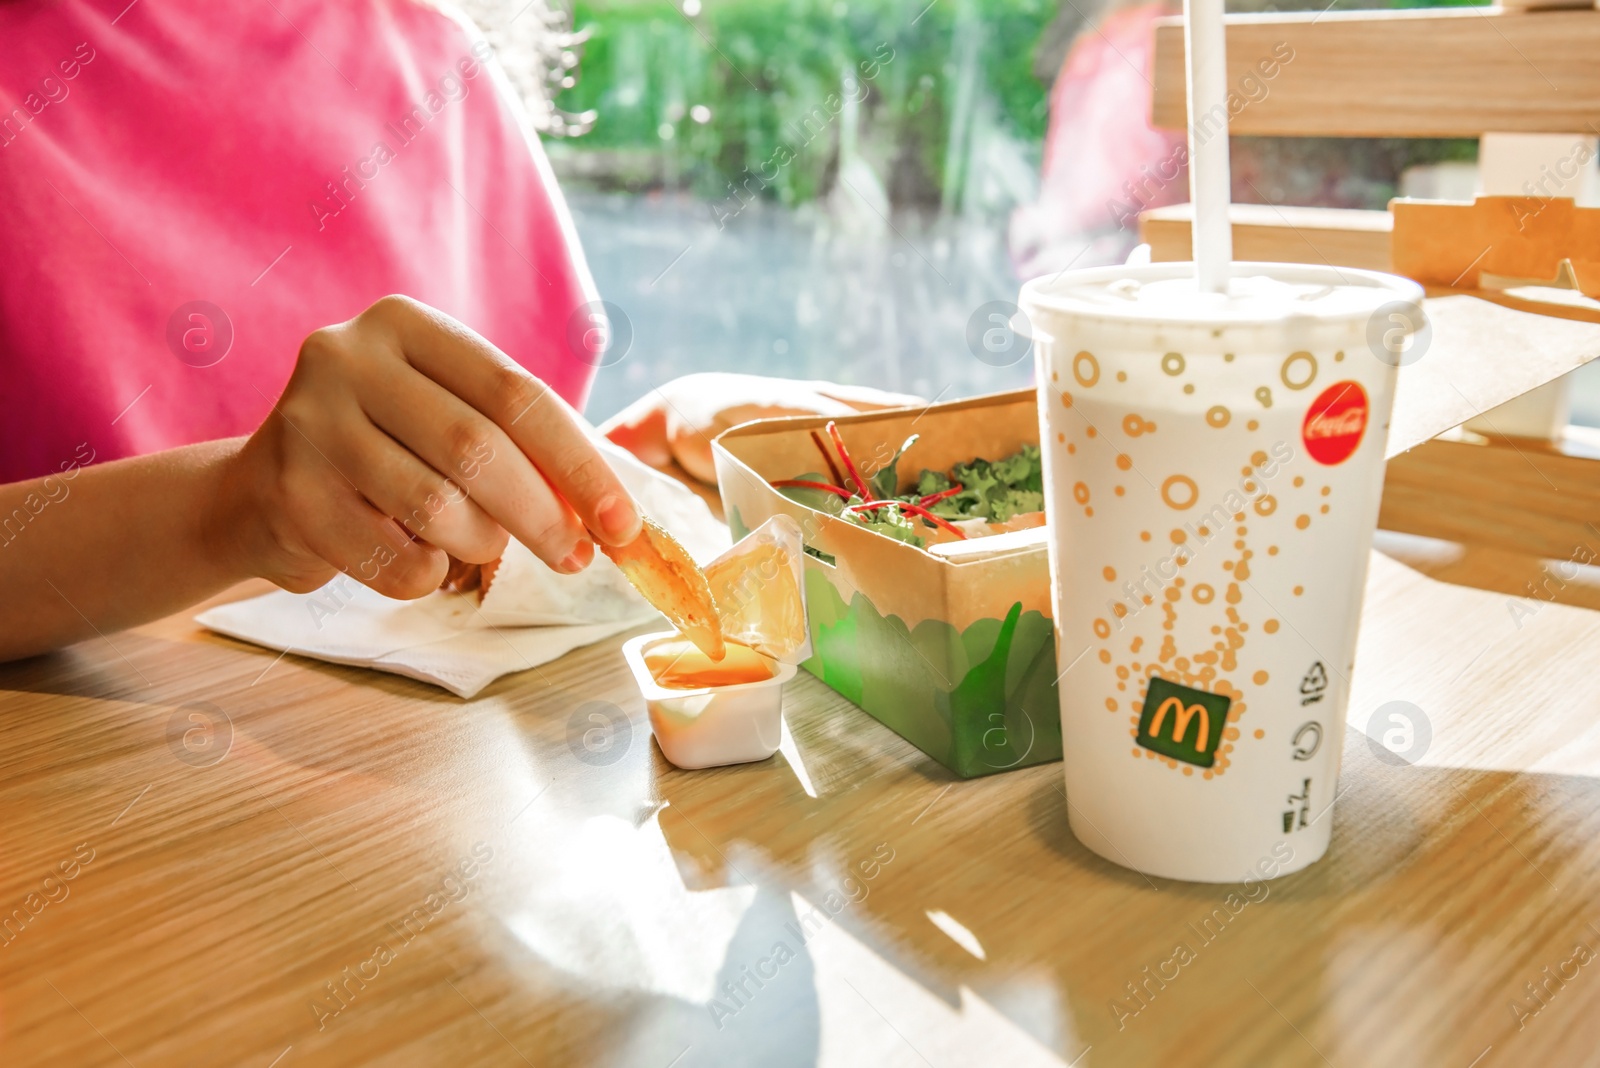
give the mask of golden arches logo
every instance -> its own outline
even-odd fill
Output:
[[[1138,745],[1159,755],[1205,768],[1211,768],[1216,761],[1228,719],[1232,697],[1194,688],[1153,674],[1148,683],[1135,736]],[[1165,730],[1170,718],[1171,732]]]
[[[1159,737],[1169,709],[1174,711],[1172,741],[1180,743],[1187,736],[1190,723],[1198,715],[1200,726],[1195,751],[1202,753],[1207,750],[1210,731],[1210,717],[1206,708],[1198,703],[1185,706],[1177,696],[1168,696],[1159,706],[1149,725],[1149,734]]]

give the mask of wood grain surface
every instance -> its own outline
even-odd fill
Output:
[[[269,653],[200,631],[186,614],[0,669],[0,1063],[24,1065],[642,1065],[1471,1065],[1596,1063],[1600,1029],[1600,708],[1591,680],[1600,645],[1594,574],[1496,548],[1455,552],[1415,537],[1372,561],[1331,852],[1312,869],[1251,890],[1148,879],[1092,856],[1069,833],[1058,764],[962,782],[807,675],[789,686],[783,751],[762,764],[683,773],[660,758],[615,638],[493,685],[472,702],[399,678]],[[1391,445],[1396,452],[1593,356],[1586,323],[1518,341],[1516,312],[1486,305],[1447,310],[1432,354],[1403,370]],[[1431,741],[1415,765],[1389,763],[1361,728],[1394,700],[1416,707]],[[1196,952],[1176,973],[1168,963],[1179,940]]]
[[[1415,766],[1385,764],[1359,728],[1349,731],[1330,854],[1207,928],[1231,888],[1150,880],[1090,855],[1069,833],[1059,764],[961,782],[808,676],[789,688],[785,749],[765,763],[696,773],[671,769],[655,749],[614,639],[498,683],[469,703],[408,680],[275,655],[206,634],[181,617],[0,669],[0,903],[12,916],[0,954],[0,1057],[7,1065],[641,1065],[1410,1065],[1593,1064],[1600,1041],[1600,961],[1575,962],[1600,950],[1600,703],[1592,687],[1600,614],[1566,606],[1437,582],[1383,555],[1374,555],[1350,715],[1357,728],[1390,700],[1415,704],[1431,723],[1431,746]],[[1199,948],[1170,982],[1148,980],[1181,939]]]
[[[1488,8],[1425,11],[1332,11],[1230,16],[1227,20],[1228,86],[1245,104],[1232,114],[1231,132],[1242,135],[1413,137],[1475,137],[1487,132],[1589,133],[1600,118],[1600,67],[1592,58],[1600,48],[1600,11],[1505,12]],[[1187,125],[1182,20],[1172,18],[1155,29],[1153,124],[1176,129]]]
[[[1235,259],[1247,261],[1328,264],[1389,272],[1393,270],[1391,263],[1392,216],[1387,211],[1233,203],[1229,208]],[[1192,260],[1192,204],[1185,203],[1150,209],[1140,214],[1140,240],[1151,245],[1153,262]]]
[[[1476,435],[1459,435],[1455,440],[1435,439],[1393,459],[1388,466],[1379,524],[1385,528],[1459,542],[1467,542],[1547,559],[1565,560],[1584,547],[1600,561],[1600,460],[1591,450],[1580,451],[1567,442],[1554,443],[1522,438],[1487,439]]]

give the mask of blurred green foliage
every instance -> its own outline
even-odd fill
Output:
[[[668,181],[710,198],[724,197],[750,174],[778,172],[763,191],[789,204],[810,199],[827,188],[843,136],[843,97],[860,96],[858,143],[899,200],[938,200],[946,185],[947,149],[957,110],[983,98],[1006,129],[1022,141],[1039,142],[1046,124],[1046,91],[1030,70],[1033,50],[1056,10],[1055,0],[703,0],[704,7],[681,0],[578,0],[573,25],[591,28],[578,84],[557,100],[567,111],[597,110],[600,119],[574,149],[663,152]],[[777,169],[771,165],[782,146],[795,158]]]
[[[590,158],[581,176],[604,186],[685,188],[713,202],[754,194],[798,205],[830,190],[843,156],[856,151],[869,162],[895,204],[952,204],[968,177],[962,141],[974,123],[996,125],[1037,159],[1047,123],[1048,91],[1036,75],[1035,53],[1057,13],[1092,17],[1107,5],[1102,0],[575,0],[573,25],[590,30],[577,83],[556,100],[568,112],[597,111],[598,119],[590,134],[555,146],[552,154]],[[1313,191],[1312,202],[1385,201],[1400,170],[1412,163],[1475,157],[1475,141],[1351,141],[1329,144],[1285,137],[1258,149],[1289,173],[1356,172],[1380,176],[1385,193],[1335,195]],[[1334,0],[1337,8],[1472,6],[1482,0]],[[1229,11],[1323,9],[1327,0],[1230,0]],[[860,97],[853,135],[845,96]]]

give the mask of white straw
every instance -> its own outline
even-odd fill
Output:
[[[1198,287],[1201,292],[1226,293],[1232,255],[1231,229],[1228,216],[1230,185],[1226,58],[1222,0],[1185,0],[1185,34],[1188,80],[1188,130],[1190,187],[1193,210],[1192,239]]]

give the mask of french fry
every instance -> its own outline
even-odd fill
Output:
[[[725,645],[717,609],[704,574],[685,549],[666,530],[646,516],[641,534],[629,545],[620,549],[599,545],[603,552],[615,563],[634,587],[688,639],[711,659],[721,661],[725,654]]]

